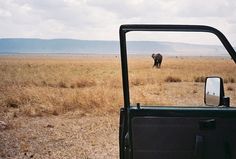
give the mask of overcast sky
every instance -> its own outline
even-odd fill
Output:
[[[152,0],[148,1],[140,0],[0,0],[0,38],[11,38],[15,37],[20,38],[48,38],[46,39],[57,38],[92,39],[101,40],[118,40],[118,29],[121,24],[130,23],[172,24],[197,24],[210,25],[217,28],[223,32],[234,46],[236,46],[236,0]]]

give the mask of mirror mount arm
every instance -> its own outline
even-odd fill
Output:
[[[230,107],[230,97],[223,97],[224,106],[226,107]]]

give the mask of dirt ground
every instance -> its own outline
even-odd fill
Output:
[[[79,112],[70,112],[63,115],[46,117],[20,117],[6,121],[11,125],[5,130],[0,132],[0,138],[1,158],[20,158],[24,159],[31,158],[49,158],[53,159],[62,158],[79,158],[86,159],[93,158],[100,159],[109,158],[118,158],[118,114],[102,116],[81,115]]]

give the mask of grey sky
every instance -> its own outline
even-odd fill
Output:
[[[223,32],[234,46],[236,46],[236,0],[161,0],[154,0],[150,1],[138,0],[0,0],[0,37],[4,37],[47,38],[64,38],[87,39],[110,40],[118,40],[118,29],[121,24],[128,23],[141,23],[164,24],[197,24],[210,25],[217,28]]]

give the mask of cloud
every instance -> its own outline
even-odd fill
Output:
[[[236,13],[234,9],[236,7],[236,3],[232,0],[207,0],[207,2],[202,0],[197,1],[193,1],[181,0],[182,2],[181,1],[182,8],[179,3],[178,10],[178,15],[184,17],[197,17],[201,18],[208,17],[226,17],[234,15]]]
[[[20,0],[5,0],[0,2],[0,26],[1,24],[0,35],[3,37],[23,37],[46,38],[66,38],[87,39],[118,40],[118,29],[121,24],[128,23],[176,24],[199,24],[210,25],[217,28],[225,33],[228,38],[236,44],[236,33],[235,28],[236,20],[236,2],[233,0],[208,0],[207,2],[202,0],[197,1],[193,0],[155,0],[151,1],[137,0],[95,0]]]

